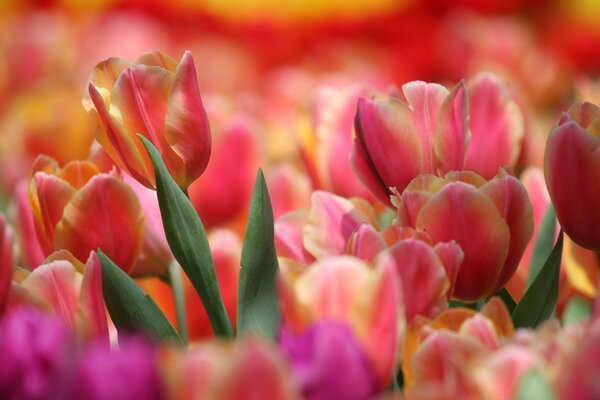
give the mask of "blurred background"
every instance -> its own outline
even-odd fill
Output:
[[[527,133],[522,153],[523,164],[540,164],[544,136],[560,111],[575,99],[592,100],[600,98],[597,76],[600,66],[600,2],[595,0],[370,0],[366,1],[340,0],[246,0],[146,0],[0,0],[0,190],[7,199],[16,181],[28,175],[32,160],[40,153],[48,154],[62,163],[88,157],[95,127],[80,105],[89,72],[98,61],[111,56],[134,59],[147,50],[160,49],[179,59],[186,48],[192,51],[205,104],[216,136],[236,119],[242,118],[260,138],[254,158],[264,165],[304,156],[297,150],[311,140],[319,88],[325,86],[340,88],[359,82],[378,90],[389,90],[415,79],[453,84],[482,70],[492,71],[504,78],[531,118],[526,119]]]

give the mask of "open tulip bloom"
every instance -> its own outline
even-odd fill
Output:
[[[218,129],[213,169],[209,166],[212,138],[190,51],[178,62],[158,50],[132,61],[112,57],[94,66],[83,99],[84,108],[95,118],[97,142],[89,158],[63,163],[41,154],[15,190],[7,215],[0,214],[0,399],[88,398],[93,399],[353,399],[384,398],[423,399],[600,398],[600,303],[598,298],[600,235],[600,108],[590,103],[577,103],[562,115],[548,138],[543,169],[518,165],[528,109],[500,77],[483,72],[448,89],[440,84],[413,81],[386,96],[359,84],[336,92],[332,86],[321,90],[314,116],[318,149],[310,148],[310,140],[300,145],[301,162],[275,165],[269,158],[261,163],[260,121],[221,111],[214,122]]]

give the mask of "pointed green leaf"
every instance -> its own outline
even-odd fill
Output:
[[[276,290],[276,277],[278,270],[278,265],[274,242],[274,226],[272,209],[268,191],[262,171],[259,168],[253,192],[243,246],[241,258],[241,268],[239,278],[238,311],[237,326],[238,334],[250,332],[256,333],[274,340],[280,320]]]
[[[171,341],[183,346],[182,341],[171,324],[151,298],[123,271],[99,249],[98,254],[102,267],[102,276],[103,294],[109,314],[119,333],[141,331],[158,341]]]
[[[540,323],[549,318],[553,313],[557,302],[560,265],[562,255],[563,235],[562,230],[556,243],[544,265],[533,282],[527,290],[522,299],[515,309],[512,315],[514,323],[518,327],[527,327],[534,328]]]
[[[552,204],[550,204],[545,212],[535,241],[530,263],[530,267],[527,282],[527,288],[531,285],[537,275],[542,268],[550,253],[553,247],[556,227],[556,216]]]
[[[205,308],[214,332],[218,336],[233,336],[233,332],[219,289],[209,244],[204,227],[193,206],[185,194],[170,175],[159,153],[149,140],[139,135],[145,146],[152,161],[156,178],[157,193],[161,215],[167,240],[175,258],[182,267],[200,297]]]
[[[523,375],[518,384],[515,397],[516,400],[553,400],[557,398],[552,388],[542,374],[537,370],[531,370]]]

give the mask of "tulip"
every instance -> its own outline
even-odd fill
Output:
[[[83,105],[89,113],[97,116],[101,127],[98,131],[97,139],[118,166],[148,188],[155,188],[155,178],[152,163],[138,135],[143,135],[158,149],[170,173],[181,188],[185,189],[206,169],[211,151],[211,140],[209,124],[201,99],[193,60],[190,52],[185,52],[179,64],[166,54],[156,51],[142,55],[135,62],[111,57],[95,66],[89,78],[88,93],[84,94]]]
[[[450,92],[441,85],[417,81],[404,84],[402,88],[407,104],[394,98],[386,102],[379,100],[359,99],[355,121],[356,136],[351,157],[355,171],[366,186],[385,204],[390,205],[390,187],[394,187],[400,192],[417,176],[422,173],[443,174],[449,171],[463,169],[465,153],[470,137],[468,126],[468,105],[464,83],[460,83]]]
[[[44,310],[50,310],[57,314],[70,327],[81,337],[85,339],[96,339],[108,345],[108,325],[102,290],[102,279],[100,262],[96,253],[91,253],[85,265],[66,251],[60,251],[53,254],[41,265],[31,272],[20,270],[20,274],[13,279],[13,288],[14,292],[11,299],[11,305],[24,304],[34,305]]]
[[[243,338],[234,342],[205,342],[186,352],[174,349],[164,349],[159,355],[159,362],[168,397],[174,399],[222,399],[226,400],[243,399],[255,399],[294,400],[300,398],[289,367],[285,359],[275,346],[265,343],[255,338]]]
[[[0,363],[0,397],[6,399],[36,399],[61,398],[62,391],[69,377],[73,355],[73,339],[68,327],[61,319],[30,307],[19,307],[8,312],[0,322],[0,354],[2,354],[2,363]]]
[[[472,172],[452,172],[441,178],[431,175],[423,175],[413,180],[402,194],[397,194],[393,200],[398,209],[398,223],[402,226],[407,226],[426,231],[434,243],[456,241],[464,253],[464,259],[458,271],[453,294],[454,298],[465,301],[473,301],[490,296],[504,286],[512,276],[526,247],[532,236],[533,228],[532,207],[525,189],[519,181],[507,171],[503,169],[489,182]]]
[[[312,264],[299,274],[284,274],[280,282],[280,293],[283,323],[295,334],[300,334],[313,324],[326,321],[335,321],[349,326],[364,355],[374,376],[377,388],[383,388],[391,381],[395,368],[399,346],[399,340],[404,322],[404,314],[401,289],[394,271],[384,255],[374,269],[363,261],[351,256],[331,256]]]
[[[131,270],[138,258],[143,241],[144,225],[144,217],[138,199],[130,187],[115,175],[99,173],[98,169],[94,164],[83,161],[70,162],[61,169],[54,160],[41,156],[35,162],[29,189],[29,201],[33,211],[36,231],[44,254],[49,255],[56,249],[68,249],[79,261],[86,262],[90,252],[100,248],[116,263],[127,272]]]
[[[600,108],[590,103],[575,103],[570,110],[562,115],[558,124],[551,132],[547,142],[544,164],[544,170],[547,187],[559,221],[564,232],[576,243],[583,247],[596,251],[600,251],[600,210],[598,206],[600,202],[600,192],[595,184],[600,178]]]
[[[517,104],[512,98],[508,89],[503,81],[498,77],[490,73],[481,73],[468,80],[466,85],[469,99],[469,108],[471,139],[465,157],[464,169],[473,171],[487,179],[491,179],[497,172],[499,167],[508,166],[514,166],[520,153],[521,141],[524,135],[524,123],[522,114]]]
[[[313,400],[339,398],[360,400],[370,398],[376,391],[374,376],[365,357],[350,328],[345,324],[337,322],[326,321],[313,324],[304,332],[294,335],[287,329],[283,329],[279,340],[282,348],[291,360],[293,371],[305,398]]]
[[[157,368],[154,361],[154,350],[151,345],[141,338],[128,338],[119,340],[119,349],[112,350],[102,344],[93,343],[84,351],[74,376],[73,383],[70,394],[75,398],[84,398],[92,400],[111,400],[142,399],[157,400],[165,398],[161,385]]]

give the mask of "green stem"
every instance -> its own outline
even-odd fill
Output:
[[[186,316],[186,309],[183,282],[181,274],[181,269],[178,263],[174,259],[168,268],[169,278],[169,282],[173,292],[174,304],[175,302],[176,319],[179,335],[184,343],[188,344],[188,332]]]

